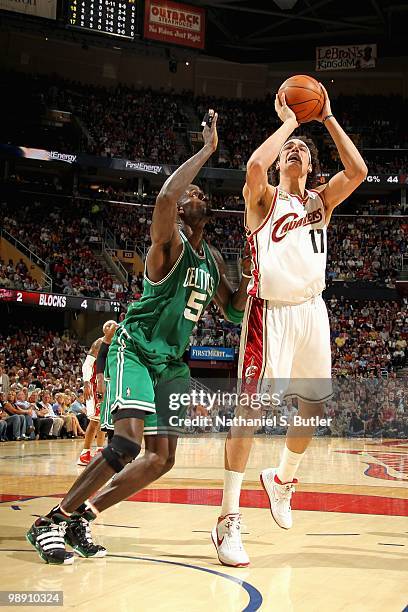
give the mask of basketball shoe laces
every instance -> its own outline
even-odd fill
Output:
[[[295,491],[295,487],[293,483],[288,483],[284,485],[278,485],[274,487],[275,495],[279,504],[285,506],[287,510],[291,510],[290,499],[291,501],[291,496]]]
[[[242,543],[240,535],[241,527],[241,515],[238,515],[231,518],[229,518],[225,526],[227,531],[226,535],[227,535],[229,542],[233,544],[233,548],[238,550],[242,550]],[[234,532],[234,528],[236,531],[238,532]]]
[[[83,517],[81,517],[78,522],[77,532],[79,536],[80,536],[82,540],[81,544],[89,546],[94,546],[94,541],[93,543],[90,527],[89,521]]]
[[[48,529],[49,529],[48,533],[38,537],[37,540],[45,552],[47,552],[52,549],[65,549],[65,544],[64,537],[66,532],[67,526],[67,522],[63,522],[59,523],[51,523]]]

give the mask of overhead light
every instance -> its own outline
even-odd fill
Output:
[[[293,8],[296,4],[298,0],[274,0],[275,4],[282,10],[289,10]]]

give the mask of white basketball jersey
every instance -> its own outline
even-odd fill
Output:
[[[248,289],[248,294],[279,304],[300,304],[321,293],[325,286],[325,275],[327,248],[327,228],[325,218],[325,211],[322,199],[316,191],[307,191],[308,199],[302,202],[300,198],[276,188],[269,212],[263,222],[248,238],[251,247],[252,263],[252,277]]]

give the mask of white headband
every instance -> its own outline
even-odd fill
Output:
[[[310,165],[312,163],[311,156],[311,152],[307,144],[302,140],[293,138],[286,141],[282,146],[279,152],[278,158],[280,158],[280,156],[284,147],[290,142],[294,142],[297,140],[298,140],[304,144],[304,145],[307,149],[309,157],[309,161]]]

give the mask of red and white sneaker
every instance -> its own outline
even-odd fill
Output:
[[[97,447],[93,453],[92,452],[92,457],[96,457],[97,456],[102,452],[104,447]]]
[[[243,546],[241,538],[241,516],[238,512],[234,514],[227,514],[226,516],[218,518],[217,524],[211,532],[212,541],[217,551],[218,558],[221,564],[233,567],[245,567],[249,565],[249,558]]]
[[[268,496],[270,504],[270,510],[275,521],[282,529],[290,529],[293,525],[292,513],[290,504],[292,495],[295,491],[294,485],[299,481],[296,479],[288,483],[282,483],[277,476],[277,468],[270,468],[262,471],[260,475],[260,480],[263,487]]]
[[[90,450],[84,450],[86,451],[82,451],[79,458],[77,462],[77,465],[83,466],[87,466],[90,462],[92,458]]]

